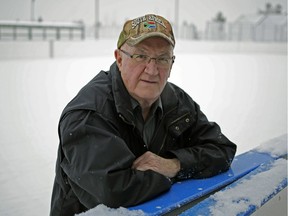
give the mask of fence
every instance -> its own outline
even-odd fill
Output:
[[[64,23],[42,22],[33,22],[15,21],[17,22],[9,21],[0,21],[0,40],[7,40],[11,41],[12,40],[69,40],[78,39],[82,40],[85,39],[85,27],[83,23]]]
[[[261,42],[287,42],[287,21],[283,24],[256,25],[252,23],[232,23],[210,22],[208,21],[204,32],[198,31],[196,25],[184,23],[178,28],[174,28],[176,37],[181,39],[194,40],[244,41]],[[0,41],[10,40],[46,40],[50,41],[59,40],[83,40],[88,37],[89,38],[95,37],[94,33],[95,31],[95,25],[85,29],[84,23],[66,23],[28,22],[6,22],[0,21]],[[99,38],[111,38],[115,39],[119,36],[122,26],[114,24],[109,26],[98,26]]]
[[[206,29],[202,32],[197,30],[196,26],[192,24],[183,24],[178,28],[174,27],[176,38],[191,40],[203,40],[226,41],[239,41],[262,42],[287,42],[287,24],[277,25],[258,25],[243,23],[227,23],[207,22]],[[110,26],[103,26],[99,27],[99,33],[100,38],[118,38],[122,26],[114,25]]]
[[[257,25],[249,23],[224,23],[208,22],[206,27],[205,38],[207,40],[217,40],[240,41],[245,41],[266,42],[287,42],[287,23],[280,25],[277,24]]]

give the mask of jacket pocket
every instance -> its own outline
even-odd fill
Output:
[[[193,122],[193,117],[190,113],[186,113],[188,114],[183,115],[170,123],[168,127],[168,130],[172,137],[177,138],[182,134],[189,128],[192,126]]]

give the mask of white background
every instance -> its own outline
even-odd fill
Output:
[[[102,69],[107,70],[113,61],[113,48],[115,41],[104,40],[99,42],[97,49],[98,55],[90,57],[75,58],[0,60],[0,96],[1,100],[0,111],[1,122],[0,127],[0,143],[1,147],[0,160],[0,215],[48,215],[52,188],[58,143],[57,130],[58,119],[65,105],[72,99],[82,86],[95,76]],[[271,53],[256,52],[213,52],[191,53],[189,46],[190,42],[184,41],[178,41],[175,52],[176,59],[170,80],[182,87],[199,103],[204,112],[211,121],[216,121],[222,128],[225,135],[238,145],[238,154],[253,148],[265,140],[287,133],[287,55],[275,52]]]

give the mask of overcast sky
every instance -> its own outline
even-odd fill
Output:
[[[217,12],[222,11],[228,22],[232,22],[238,17],[243,14],[251,14],[255,13],[260,9],[264,9],[267,2],[269,2],[274,6],[278,4],[282,4],[283,11],[287,11],[287,0],[179,0],[179,21],[180,25],[185,19],[189,23],[194,23],[200,29],[205,27],[205,22],[215,17]],[[176,0],[144,0],[140,1],[134,0],[99,0],[100,4],[100,22],[105,25],[113,23],[122,24],[126,19],[140,16],[149,13],[156,13],[168,18],[172,23],[175,19],[175,4]],[[37,20],[40,16],[45,21],[72,21],[81,20],[85,22],[85,24],[90,25],[95,22],[95,0],[35,0],[35,17]],[[0,20],[13,20],[17,19],[24,20],[30,20],[31,16],[31,2],[34,0],[0,0]]]

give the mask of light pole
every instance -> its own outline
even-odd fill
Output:
[[[99,31],[100,23],[100,19],[99,12],[100,14],[100,10],[99,6],[100,8],[99,0],[95,0],[95,39],[98,39],[99,37]]]
[[[176,32],[176,37],[180,36],[179,35],[179,0],[175,0],[175,22],[174,20],[175,24]]]
[[[35,21],[34,12],[35,14],[35,0],[31,0],[31,21]]]

